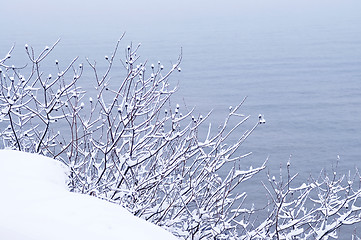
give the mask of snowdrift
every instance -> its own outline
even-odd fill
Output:
[[[69,170],[64,164],[44,156],[9,150],[0,150],[0,187],[1,191],[0,204],[0,239],[26,239],[47,240],[98,239],[146,239],[169,240],[176,239],[173,235],[161,228],[132,215],[122,207],[94,197],[70,192],[67,189],[68,174]]]

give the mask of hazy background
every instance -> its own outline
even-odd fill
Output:
[[[361,166],[361,0],[326,1],[320,0],[273,1],[269,0],[225,1],[167,1],[163,0],[147,1],[128,1],[104,0],[95,2],[67,0],[60,1],[14,0],[1,2],[0,18],[1,24],[0,55],[4,56],[12,44],[17,43],[14,55],[20,63],[25,60],[24,43],[32,45],[39,51],[61,38],[60,44],[49,58],[69,62],[74,56],[79,56],[82,63],[86,57],[100,61],[112,51],[117,39],[126,30],[126,34],[120,49],[131,43],[142,43],[140,54],[151,62],[160,60],[168,64],[177,59],[181,46],[183,50],[182,73],[171,78],[180,83],[180,89],[176,99],[184,99],[188,106],[197,106],[197,112],[204,114],[214,108],[213,122],[220,123],[228,111],[228,107],[249,96],[242,113],[253,115],[247,127],[257,121],[259,112],[264,114],[267,123],[256,131],[244,146],[244,152],[252,151],[254,155],[244,160],[244,165],[259,165],[269,156],[269,167],[272,172],[277,172],[280,164],[285,164],[292,153],[293,172],[301,172],[301,179],[317,173],[323,168],[330,169],[335,165],[338,154],[340,158],[339,167],[341,172]],[[266,173],[260,173],[263,180]]]

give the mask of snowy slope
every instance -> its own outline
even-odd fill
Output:
[[[66,185],[68,168],[64,165],[52,159],[33,154],[9,150],[0,150],[0,239],[32,239],[36,240],[63,239],[88,239],[144,239],[171,240],[177,238],[159,227],[133,216],[122,207],[90,196],[68,192]]]

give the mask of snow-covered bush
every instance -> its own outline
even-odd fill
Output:
[[[126,46],[124,59],[120,60],[116,57],[121,38],[111,55],[105,57],[106,68],[100,68],[92,61],[86,58],[87,64],[77,64],[77,57],[64,67],[57,59],[52,67],[47,66],[50,54],[58,42],[37,54],[32,47],[26,45],[25,50],[29,63],[24,66],[9,65],[13,48],[0,60],[1,72],[0,111],[1,141],[2,146],[29,152],[36,152],[62,161],[70,167],[70,191],[92,195],[123,206],[135,215],[161,226],[182,239],[219,239],[284,238],[331,235],[341,224],[349,224],[360,220],[359,210],[356,204],[361,191],[352,189],[351,185],[343,186],[341,180],[325,178],[314,181],[293,189],[289,186],[293,178],[289,178],[286,183],[270,180],[273,192],[269,190],[272,200],[265,221],[260,224],[248,220],[254,210],[243,207],[246,196],[237,186],[265,168],[265,162],[256,168],[242,169],[238,161],[248,155],[239,153],[238,149],[247,138],[264,120],[261,115],[250,129],[238,134],[242,125],[249,117],[241,114],[240,109],[244,101],[231,109],[223,124],[215,130],[209,123],[208,132],[203,130],[210,114],[197,115],[194,110],[173,102],[177,87],[170,83],[170,76],[180,70],[181,54],[167,72],[160,62],[155,65],[142,62],[137,53],[139,46]],[[314,201],[317,207],[309,208],[304,201]],[[233,143],[229,140],[231,135],[239,137]],[[88,91],[91,84],[95,88]],[[317,192],[314,199],[312,192]],[[88,72],[84,77],[86,68]]]
[[[58,42],[51,47],[47,47],[37,55],[32,47],[26,45],[25,50],[29,60],[28,66],[20,67],[6,65],[13,49],[0,62],[2,69],[0,102],[2,123],[5,127],[1,134],[3,146],[25,151],[39,153],[62,161],[71,168],[71,190],[95,196],[122,205],[135,215],[162,226],[181,238],[228,238],[237,235],[237,225],[233,220],[245,212],[231,210],[241,205],[245,197],[244,193],[234,193],[235,187],[264,168],[264,164],[257,168],[242,170],[237,167],[237,161],[243,157],[236,152],[239,147],[263,120],[257,120],[252,128],[239,137],[238,141],[230,145],[226,144],[227,138],[249,118],[237,113],[243,102],[231,110],[224,123],[217,131],[213,131],[210,124],[208,133],[203,140],[199,136],[200,125],[208,118],[209,114],[194,116],[193,111],[172,102],[171,98],[177,87],[171,87],[169,80],[170,75],[180,70],[181,54],[170,70],[166,71],[160,62],[155,66],[142,63],[137,55],[138,47],[128,46],[125,51],[125,58],[119,62],[116,57],[120,39],[112,55],[105,57],[107,68],[100,74],[95,62],[87,61],[95,79],[91,82],[95,89],[87,93],[81,86],[81,79],[85,65],[76,66],[77,57],[64,68],[59,61],[55,61],[56,73],[50,74],[42,65]],[[124,79],[109,79],[115,64],[122,62]],[[229,169],[228,174],[222,178],[217,172],[226,165]],[[88,86],[91,80],[87,78],[86,83]]]
[[[265,189],[267,189],[270,200],[267,213],[267,218],[261,223],[248,232],[246,239],[325,239],[332,238],[337,239],[339,235],[350,239],[350,233],[346,235],[345,231],[340,234],[338,232],[342,226],[351,225],[361,222],[361,176],[357,170],[353,176],[350,171],[347,176],[338,174],[336,170],[329,174],[322,170],[317,179],[310,177],[308,181],[297,187],[292,187],[292,183],[298,174],[290,175],[290,161],[287,164],[287,176],[282,176],[282,167],[280,170],[280,176],[277,180],[276,176],[271,177],[268,173],[268,185],[264,184]],[[352,238],[359,239],[354,233]]]

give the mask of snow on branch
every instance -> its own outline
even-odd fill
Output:
[[[287,180],[283,179],[282,174],[279,180],[268,175],[268,185],[264,184],[269,194],[270,200],[268,215],[267,219],[257,227],[248,232],[246,239],[326,239],[327,237],[338,238],[338,231],[342,226],[355,224],[361,222],[361,199],[360,178],[358,170],[352,178],[350,175],[346,179],[345,175],[338,176],[335,170],[331,176],[322,171],[317,179],[310,178],[307,183],[302,183],[300,187],[292,188],[290,185],[297,175],[290,176],[290,164],[287,164]]]

